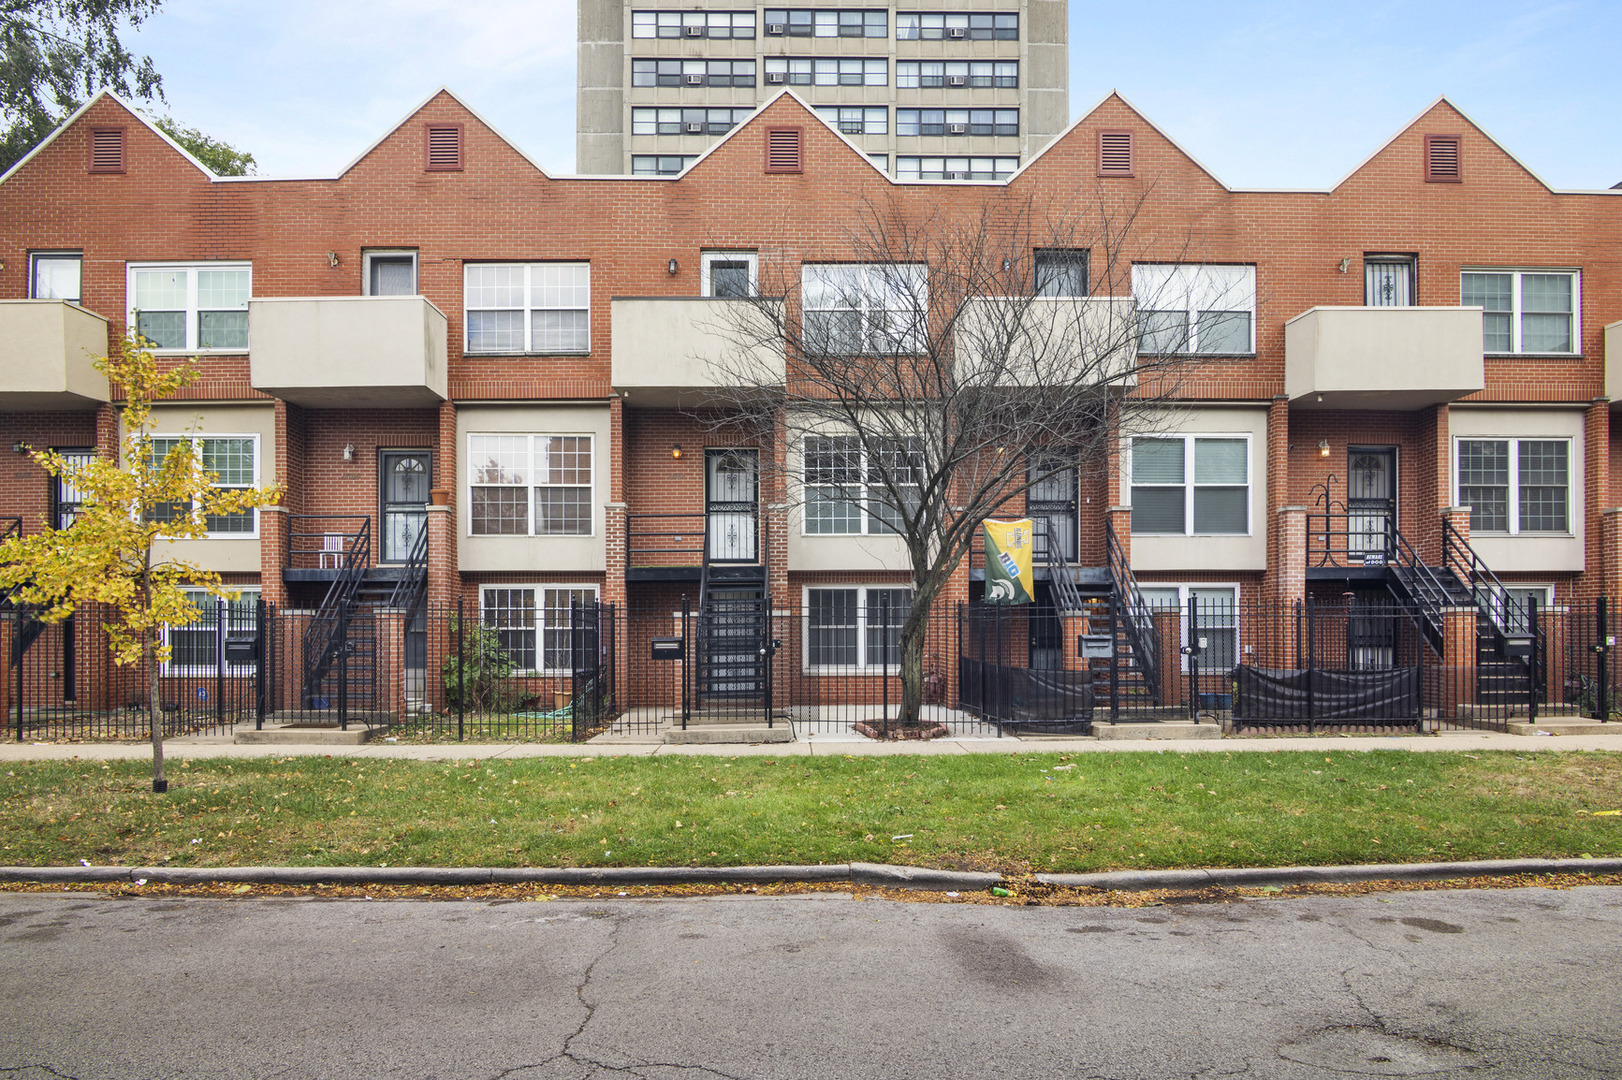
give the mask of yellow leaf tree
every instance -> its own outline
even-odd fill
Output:
[[[195,361],[187,360],[161,370],[152,352],[133,339],[124,341],[115,355],[93,361],[125,395],[121,407],[124,432],[119,461],[96,458],[78,464],[52,451],[33,451],[32,456],[50,475],[61,478],[81,494],[81,505],[67,529],[49,528],[0,544],[0,588],[17,588],[16,600],[33,608],[36,617],[52,624],[68,618],[80,604],[97,603],[116,612],[104,623],[115,662],[122,665],[144,664],[155,792],[165,792],[162,715],[159,674],[170,653],[162,628],[193,622],[198,616],[185,591],[201,590],[230,599],[237,595],[214,571],[169,556],[166,542],[208,536],[208,517],[241,513],[278,502],[281,492],[274,486],[221,489],[193,439],[168,437],[156,448],[149,428],[153,403],[175,394],[198,374]]]

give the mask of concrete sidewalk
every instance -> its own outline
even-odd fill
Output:
[[[1132,752],[1223,753],[1263,753],[1279,751],[1397,751],[1420,752],[1497,750],[1524,752],[1622,750],[1622,725],[1618,723],[1615,734],[1532,737],[1492,732],[1452,732],[1432,735],[1279,737],[1180,740],[1172,739],[1006,738],[938,739],[927,742],[826,741],[817,739],[771,744],[672,744],[607,740],[575,744],[477,743],[404,744],[381,739],[358,745],[293,744],[245,745],[232,743],[230,736],[182,737],[165,742],[166,759],[188,759],[314,756],[440,760],[477,758],[710,756],[823,757],[918,755]],[[106,760],[150,758],[150,746],[146,742],[41,744],[0,741],[0,762],[40,760]]]

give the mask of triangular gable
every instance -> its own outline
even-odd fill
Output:
[[[1176,140],[1129,101],[1118,91],[1112,89],[1088,110],[1078,116],[1072,123],[1029,158],[1006,181],[1011,183],[1053,150],[1079,138],[1078,129],[1092,126],[1099,116],[1112,102],[1116,103],[1158,136],[1203,175],[1225,191],[1233,190]]]
[[[544,178],[552,179],[538,163],[447,87],[441,86],[405,114],[398,123],[386,131],[364,149],[331,179],[338,179],[344,177],[375,151],[393,138],[432,105],[442,97],[451,102],[532,167]],[[239,179],[261,179],[256,177]]]
[[[1434,101],[1360,162],[1328,190],[1334,192],[1352,180],[1389,151],[1400,141],[1424,124],[1442,109],[1451,115],[1447,118],[1456,120],[1484,139],[1544,190],[1552,193],[1554,189],[1499,141],[1449,100],[1443,94]]]
[[[82,116],[104,98],[112,100],[134,120],[145,127],[186,161],[199,170],[205,178],[215,182],[230,178],[223,178],[216,175],[139,111],[114,91],[105,88],[100,90],[68,116],[39,143],[0,176],[0,185],[56,141],[59,136],[77,123]]]

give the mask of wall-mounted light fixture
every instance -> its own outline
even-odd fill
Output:
[[[681,444],[676,443],[671,446],[670,455],[673,460],[680,460],[683,455],[683,450]]]
[[[340,262],[339,255],[335,252],[328,251],[327,258],[330,267],[337,268]]]
[[[1012,260],[1005,257],[1002,261],[1002,272],[1010,272],[1012,268]]]
[[[1319,457],[1325,459],[1329,458],[1331,450],[1328,440],[1320,440],[1318,447]]]
[[[29,452],[29,448],[27,444],[21,441],[17,441],[12,444],[11,450],[17,454],[25,454]]]
[[[1348,272],[1350,261],[1350,257],[1345,257],[1340,260],[1338,269],[1338,273],[1345,274]]]
[[[667,272],[672,275],[677,274],[679,270],[679,264],[677,259],[673,257],[668,260],[667,268]]]
[[[342,454],[344,462],[353,462],[355,454],[355,448],[353,444],[346,444],[343,449]]]

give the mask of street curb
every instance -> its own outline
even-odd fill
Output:
[[[1208,886],[1258,887],[1386,881],[1430,881],[1464,878],[1559,873],[1604,874],[1622,872],[1622,859],[1530,859],[1492,860],[1440,863],[1374,864],[1320,867],[1246,868],[1220,868],[1188,870],[1102,872],[1089,874],[1037,874],[1037,881],[1065,887],[1131,891]]]
[[[734,883],[840,883],[932,891],[981,891],[1005,882],[1001,874],[855,862],[850,864],[713,867],[511,868],[392,867],[46,867],[0,866],[0,883],[114,883],[316,885],[406,885],[439,886],[494,884],[533,884],[623,886]],[[1622,858],[1599,859],[1529,859],[1436,863],[1267,868],[1227,868],[1034,875],[1037,882],[1064,887],[1130,891],[1218,886],[1251,887],[1386,881],[1430,881],[1465,878],[1562,873],[1595,874],[1622,873]]]

